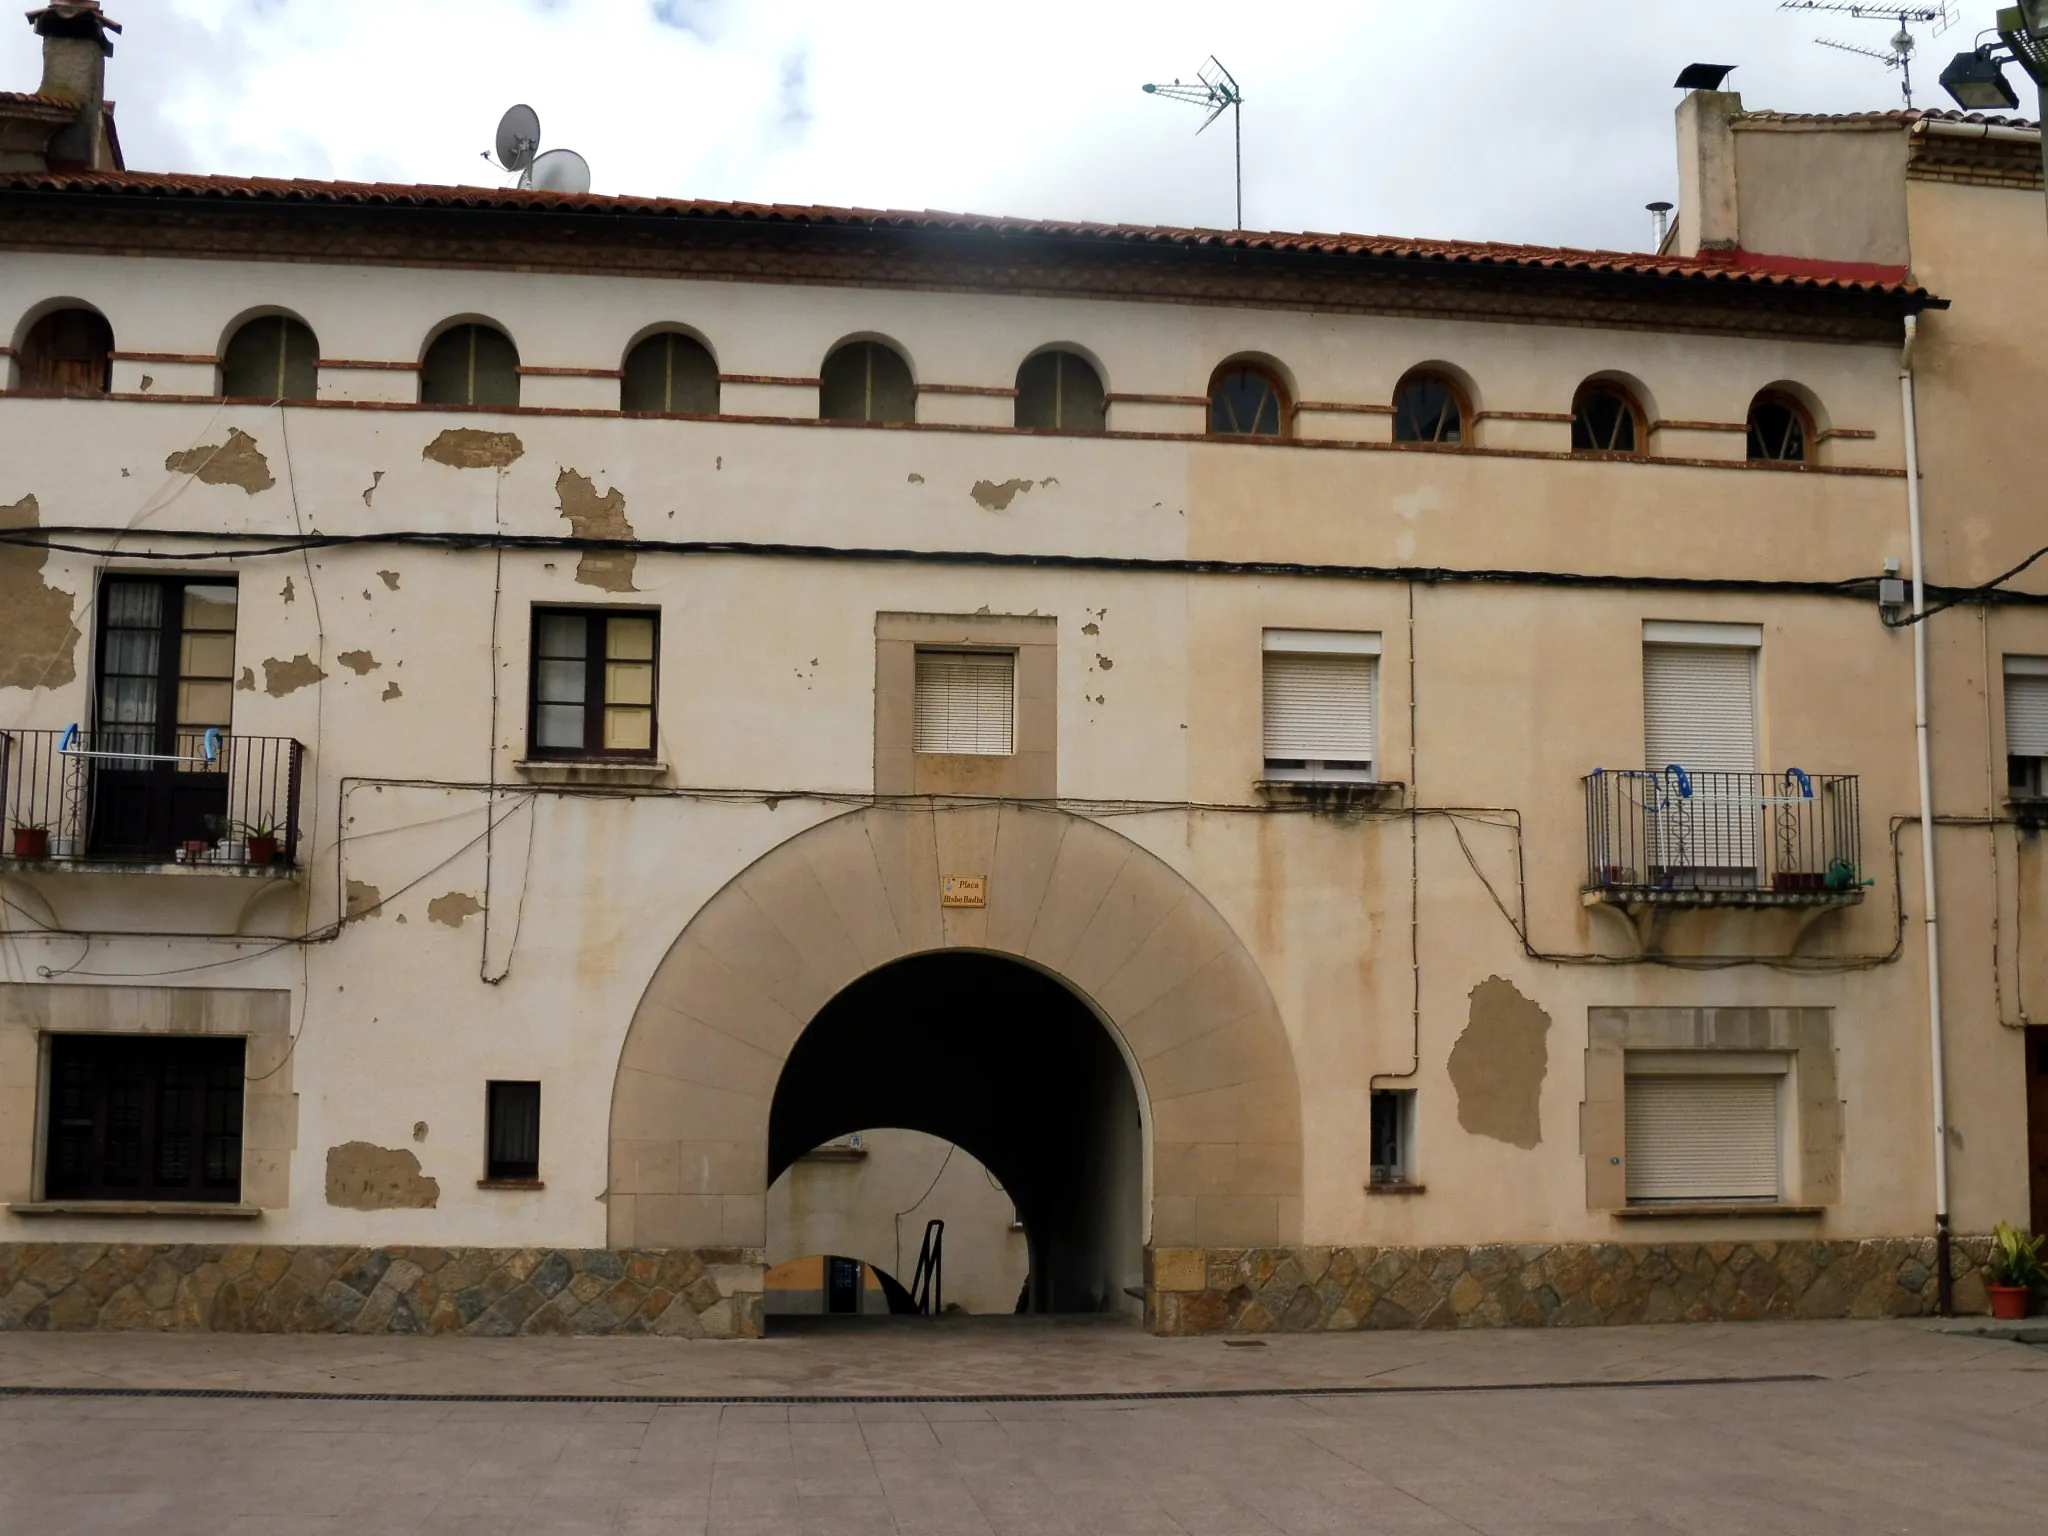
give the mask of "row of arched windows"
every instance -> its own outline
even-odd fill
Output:
[[[419,398],[422,404],[505,408],[520,405],[520,356],[509,335],[486,323],[458,323],[436,334],[421,360]],[[287,315],[251,319],[234,332],[220,356],[220,395],[231,400],[310,400],[317,394],[318,344],[310,327]],[[663,331],[644,337],[627,353],[620,378],[620,410],[635,413],[714,415],[720,410],[720,375],[708,348],[684,331]],[[94,395],[110,390],[112,333],[103,317],[85,308],[63,308],[45,316],[32,327],[21,350],[21,388],[31,394]],[[917,389],[905,357],[885,342],[861,339],[838,346],[821,365],[819,414],[824,421],[913,422]],[[1084,433],[1106,429],[1107,392],[1096,366],[1073,350],[1053,349],[1031,354],[1016,374],[1015,426],[1028,429]],[[1230,361],[1217,369],[1206,397],[1212,435],[1284,438],[1292,435],[1297,406],[1277,372],[1254,363]],[[1421,368],[1399,382],[1392,407],[1395,442],[1458,447],[1469,442],[1475,417],[1466,388],[1448,374]],[[1624,384],[1604,378],[1582,384],[1572,405],[1571,445],[1576,453],[1636,456],[1646,453],[1650,424],[1639,400]],[[1773,388],[1755,395],[1746,418],[1748,459],[1804,463],[1812,453],[1816,435],[1811,410],[1788,390]]]

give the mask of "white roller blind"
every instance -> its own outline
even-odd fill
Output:
[[[1307,760],[1369,764],[1375,759],[1375,658],[1369,655],[1265,653],[1264,658],[1264,756],[1269,760]]]
[[[914,715],[914,750],[920,754],[1009,755],[1014,751],[1015,708],[1014,699],[1015,656],[1011,653],[925,650],[916,652]]]
[[[2005,679],[2005,702],[2007,751],[2009,755],[2027,757],[2048,757],[2048,675],[2014,673],[2009,664]]]
[[[1690,771],[1754,772],[1758,766],[1754,679],[1755,652],[1747,648],[1693,645],[1645,644],[1644,655],[1646,768],[1660,769],[1674,763]]]
[[[1728,1076],[1629,1076],[1626,1088],[1627,1197],[1632,1201],[1742,1199],[1775,1199],[1781,1194],[1778,1114],[1779,1076],[1754,1073]]]

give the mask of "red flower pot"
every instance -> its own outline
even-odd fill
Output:
[[[1993,1319],[2000,1320],[2022,1320],[2028,1315],[2031,1292],[2029,1287],[1992,1284],[1987,1287],[1989,1292]]]
[[[246,838],[248,863],[266,866],[276,862],[279,855],[279,842],[276,837],[251,835]]]
[[[12,835],[12,852],[14,857],[25,860],[36,861],[48,860],[49,854],[49,834],[47,828],[16,827]]]

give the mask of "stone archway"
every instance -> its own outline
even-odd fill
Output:
[[[878,806],[839,817],[789,839],[740,873],[694,916],[657,968],[634,1015],[621,1055],[611,1106],[608,1217],[612,1248],[759,1249],[764,1241],[769,1112],[784,1061],[811,1019],[852,981],[892,961],[951,948],[1014,956],[1055,975],[1091,1004],[1123,1049],[1148,1109],[1151,1244],[1156,1247],[1273,1247],[1302,1241],[1300,1095],[1285,1031],[1259,968],[1227,923],[1188,881],[1156,857],[1099,824],[1049,808]],[[986,876],[985,907],[942,906],[943,877]]]

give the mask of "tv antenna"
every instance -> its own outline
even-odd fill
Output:
[[[487,152],[481,157],[506,172],[519,175],[518,188],[579,194],[590,191],[591,175],[586,159],[571,149],[556,149],[540,153],[540,123],[532,107],[520,103],[504,112],[495,137],[496,160]]]
[[[1780,0],[1780,10],[1836,13],[1860,20],[1877,20],[1896,24],[1897,29],[1884,50],[1827,38],[1815,38],[1819,45],[1876,60],[1886,67],[1900,70],[1904,105],[1910,110],[1913,105],[1911,65],[1917,42],[1912,30],[1915,25],[1926,28],[1933,37],[1941,35],[1956,21],[1955,0],[1941,0],[1934,4],[1904,4],[1864,3],[1860,0]]]
[[[1213,54],[1198,71],[1196,82],[1183,82],[1177,78],[1167,83],[1145,83],[1142,88],[1144,92],[1207,108],[1208,114],[1197,133],[1203,132],[1228,109],[1233,113],[1236,204],[1236,229],[1243,230],[1242,187],[1241,92],[1235,79]]]

